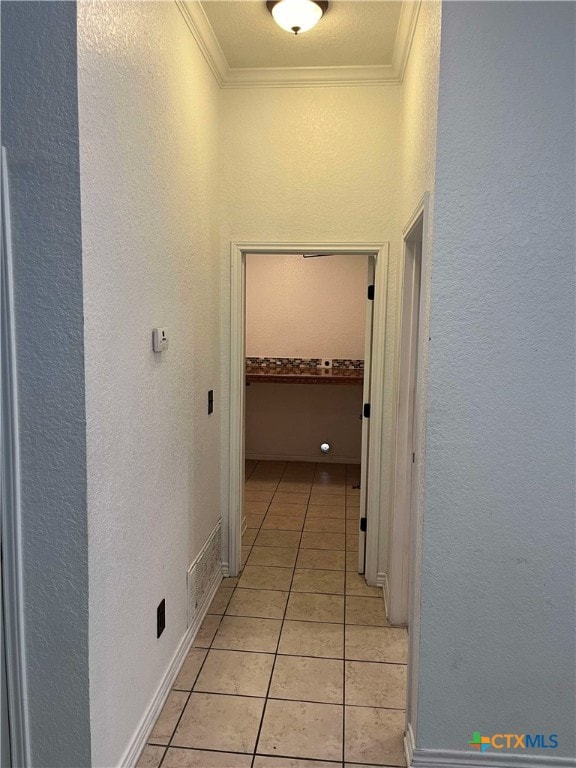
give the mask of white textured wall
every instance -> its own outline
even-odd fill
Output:
[[[1,98],[1,144],[6,148],[11,221],[16,359],[19,443],[21,554],[14,566],[21,569],[24,630],[21,637],[25,657],[24,702],[12,702],[25,711],[29,748],[28,766],[90,765],[90,708],[88,684],[88,571],[81,214],[78,126],[76,4],[71,2],[29,3],[0,3],[2,91]],[[2,502],[10,505],[2,510],[4,538],[4,515],[15,513],[2,476]],[[6,746],[4,699],[2,703],[2,759]],[[2,607],[2,664],[5,660],[4,607]],[[2,388],[7,378],[4,347],[2,351]],[[2,423],[2,452],[6,446],[6,422]],[[4,264],[1,302],[5,302]],[[2,419],[7,416],[2,392]],[[2,580],[8,575],[2,562]],[[2,687],[7,679],[3,668]]]
[[[364,359],[366,296],[368,281],[368,258],[360,256],[332,256],[306,259],[299,255],[272,255],[250,254],[246,256],[246,355],[251,356]]]
[[[430,193],[430,207],[433,211],[437,107],[441,4],[440,0],[427,0],[421,4],[411,49],[402,84],[399,120],[400,148],[399,172],[396,181],[398,212],[398,227],[394,236],[395,247],[391,251],[388,278],[387,328],[385,358],[385,411],[384,418],[388,430],[382,447],[383,489],[386,499],[383,505],[383,517],[381,521],[378,562],[378,573],[388,573],[391,539],[391,521],[388,514],[393,508],[394,442],[386,438],[395,431],[399,350],[400,314],[403,268],[402,233],[426,192]],[[427,318],[430,288],[427,282],[423,287],[423,304],[421,310]],[[419,372],[422,393],[426,390],[425,369]],[[428,253],[431,261],[432,226],[428,233]],[[422,424],[425,424],[425,402],[421,402]],[[424,333],[420,343],[426,345],[428,335]],[[424,439],[421,434],[420,445],[423,450]]]
[[[219,518],[220,394],[219,382],[220,272],[216,233],[218,90],[175,3],[80,3],[78,9],[79,90],[84,270],[90,579],[90,682],[93,766],[116,766],[142,717],[186,628],[186,571]],[[160,356],[151,351],[151,329],[164,324],[169,331],[170,349]],[[156,640],[156,605],[166,597],[167,626],[162,638]],[[207,417],[207,389],[215,389],[216,413]]]
[[[436,181],[434,259],[430,326],[426,498],[423,539],[419,697],[417,744],[419,748],[465,750],[471,731],[559,734],[559,749],[542,751],[539,756],[574,758],[575,573],[574,486],[574,209],[575,149],[574,4],[558,2],[483,3],[449,2],[443,8]]]

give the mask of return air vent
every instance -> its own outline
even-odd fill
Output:
[[[217,574],[221,571],[221,521],[219,521],[198,556],[188,569],[187,576],[188,610],[188,626],[190,626],[196,614],[199,607],[208,594]]]

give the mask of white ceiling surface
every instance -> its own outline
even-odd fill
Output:
[[[332,0],[327,11],[318,24],[310,31],[296,37],[277,27],[263,0],[202,0],[201,5],[230,69],[325,67],[391,66],[400,16],[401,4],[400,0]]]

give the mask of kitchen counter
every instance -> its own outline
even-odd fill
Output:
[[[363,371],[356,369],[336,368],[332,369],[318,368],[295,368],[288,366],[275,366],[268,368],[246,365],[246,383],[274,383],[319,384],[342,384],[363,385]]]

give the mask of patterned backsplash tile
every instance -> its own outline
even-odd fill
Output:
[[[273,370],[276,368],[291,369],[305,369],[316,368],[322,365],[322,359],[318,358],[298,358],[276,357],[246,357],[246,365],[252,368],[260,368],[268,370]],[[364,361],[351,359],[332,359],[332,369],[364,370]]]

